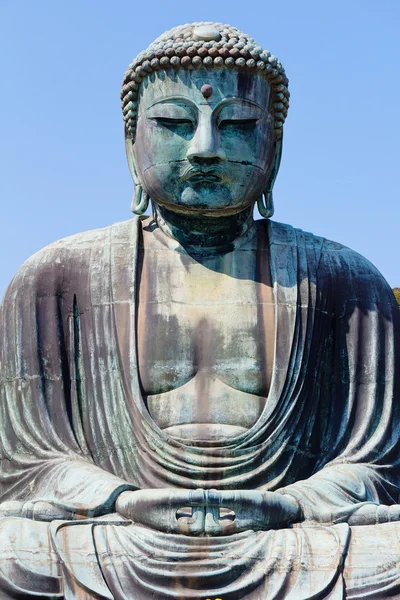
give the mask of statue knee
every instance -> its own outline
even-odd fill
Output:
[[[22,589],[25,598],[36,598],[39,592],[43,597],[53,597],[61,593],[62,585],[59,575],[57,555],[52,548],[47,523],[33,521],[25,518],[3,517],[0,522],[0,598],[13,598],[20,597]]]

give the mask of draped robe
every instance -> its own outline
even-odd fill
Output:
[[[151,418],[143,402],[139,385],[136,342],[137,249],[141,219],[136,218],[106,228],[73,236],[52,244],[29,259],[20,269],[7,290],[1,309],[0,444],[0,500],[44,501],[87,517],[88,522],[52,524],[52,545],[62,566],[66,597],[75,598],[74,586],[87,575],[76,573],[72,551],[93,544],[93,561],[101,571],[96,594],[108,598],[150,598],[153,584],[159,597],[203,598],[220,595],[224,598],[281,598],[342,597],[340,572],[350,535],[345,519],[363,502],[392,505],[399,502],[399,424],[400,420],[399,375],[399,313],[391,290],[377,270],[364,258],[344,246],[270,220],[268,230],[275,309],[275,347],[272,380],[264,411],[251,429],[218,447],[207,448],[176,441],[161,430]],[[268,532],[248,532],[218,539],[171,536],[124,523],[106,524],[121,491],[162,487],[182,488],[259,489],[288,493],[297,498],[311,529],[299,528]],[[22,519],[8,519],[4,527],[21,527]],[[304,573],[315,574],[306,583]],[[311,551],[314,543],[320,552]]]

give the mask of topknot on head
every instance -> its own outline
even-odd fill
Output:
[[[209,22],[196,22],[175,27],[159,36],[146,50],[138,54],[125,73],[121,94],[123,116],[125,123],[125,136],[134,139],[137,119],[137,102],[140,84],[149,73],[162,69],[177,68],[193,69],[201,66],[209,68],[226,68],[244,71],[261,73],[267,80],[271,87],[274,124],[276,136],[281,138],[283,125],[286,118],[289,105],[288,79],[281,64],[275,56],[255,43],[254,39],[235,28],[225,24]]]

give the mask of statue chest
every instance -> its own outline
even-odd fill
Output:
[[[274,311],[272,291],[269,279],[269,265],[256,244],[246,250],[241,249],[223,256],[200,258],[156,246],[145,246],[139,254],[137,337],[139,372],[143,395],[153,417],[159,425],[180,437],[196,437],[199,423],[207,423],[215,429],[213,435],[218,436],[223,424],[224,435],[234,435],[251,426],[261,414],[269,388],[274,347]]]

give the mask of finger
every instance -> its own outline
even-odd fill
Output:
[[[192,517],[184,517],[178,518],[173,522],[171,524],[171,528],[170,533],[179,533],[185,535],[194,535],[192,536],[201,535],[205,530],[205,513],[203,507],[194,507]]]
[[[388,515],[389,521],[400,521],[400,505],[398,504],[397,504],[389,507],[389,513]]]
[[[0,518],[13,517],[20,517],[22,513],[23,503],[18,501],[8,501],[0,504]]]
[[[190,507],[193,491],[189,490],[171,490],[141,490],[129,492],[124,492],[117,500],[116,509],[121,515],[138,523],[160,531],[171,532],[176,533],[183,529],[189,529],[191,526],[195,532],[200,525],[199,517],[192,519],[194,517],[178,519],[178,511],[186,506]],[[195,502],[199,504],[201,499],[200,497],[194,497]]]
[[[217,535],[221,535],[222,527],[223,527],[222,523],[219,518],[220,517],[219,512],[219,508],[215,507],[208,507],[206,514],[205,512],[204,527],[206,535],[210,535],[213,536]]]
[[[178,509],[187,506],[195,505],[198,503],[198,499],[195,493],[198,490],[147,489],[122,493],[117,500],[117,506],[120,507],[124,506],[128,509],[131,507],[145,507],[149,505],[169,507]]]
[[[375,525],[377,522],[377,512],[378,508],[381,509],[381,514],[386,513],[386,516],[383,522],[387,522],[387,506],[380,506],[372,504],[368,504],[361,507],[348,517],[348,521],[347,521],[349,525],[354,526]]]
[[[242,531],[246,529],[265,530],[289,524],[302,519],[302,514],[300,506],[296,499],[291,496],[269,492],[254,490],[249,490],[239,491],[235,490],[233,491],[221,492],[221,507],[229,508],[235,513],[236,527]]]
[[[50,522],[54,520],[73,520],[75,516],[74,513],[64,508],[58,507],[46,502],[36,502],[34,505],[32,518],[36,521],[41,521]]]

